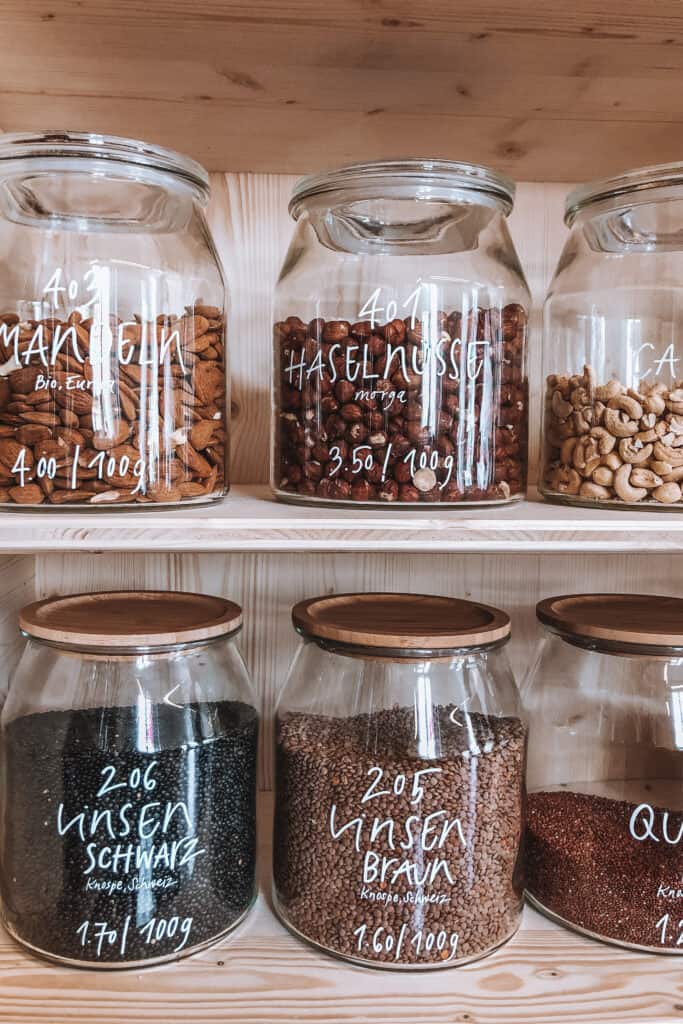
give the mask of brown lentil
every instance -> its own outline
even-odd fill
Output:
[[[525,729],[520,719],[466,715],[454,705],[435,709],[440,758],[422,757],[416,746],[414,709],[400,707],[344,718],[288,712],[277,723],[277,775],[274,850],[275,901],[285,922],[310,941],[345,957],[386,966],[433,966],[466,961],[490,952],[517,930],[523,885],[519,852],[523,826]]]

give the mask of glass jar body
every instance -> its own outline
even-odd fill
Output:
[[[553,501],[619,508],[682,509],[683,456],[678,445],[683,403],[680,339],[683,322],[683,187],[649,191],[650,199],[635,196],[605,201],[576,215],[544,306],[543,376],[545,384],[539,487],[545,497]]]
[[[0,267],[0,503],[8,508],[81,506],[99,508],[210,502],[227,494],[228,408],[225,325],[226,293],[222,272],[204,215],[207,193],[180,175],[151,166],[143,166],[87,155],[89,137],[73,136],[82,140],[81,155],[55,157],[43,154],[40,145],[33,156],[13,159],[0,149],[0,242],[13,257]]]
[[[420,198],[365,197],[341,193],[304,204],[275,295],[272,485],[276,496],[287,501],[412,505],[417,502],[496,504],[524,497],[526,482],[527,432],[526,330],[529,295],[506,224],[505,213],[498,204],[463,196],[446,201]]]
[[[530,729],[528,775],[527,890],[535,905],[563,923],[598,938],[634,948],[681,954],[680,920],[683,916],[683,898],[680,881],[683,870],[683,740],[680,693],[683,682],[683,659],[610,653],[581,647],[554,635],[546,638],[522,691]]]
[[[142,966],[179,958],[205,946],[236,925],[247,912],[255,896],[255,813],[258,716],[245,666],[233,641],[222,639],[159,652],[85,654],[30,640],[14,674],[2,717],[0,904],[3,923],[18,942],[58,962],[104,968]]]
[[[306,642],[297,655],[276,712],[276,798],[274,844],[274,903],[283,922],[301,937],[328,952],[356,963],[396,969],[449,967],[477,959],[504,943],[518,928],[523,884],[519,854],[523,820],[526,731],[519,712],[517,692],[505,654],[500,650],[419,661],[352,656]]]

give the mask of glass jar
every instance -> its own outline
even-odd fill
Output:
[[[11,256],[0,269],[0,506],[15,507],[81,505],[88,508],[210,502],[227,493],[227,399],[225,339],[225,284],[204,214],[210,187],[205,169],[183,155],[133,140],[75,132],[40,133],[0,137],[0,244]]]
[[[571,228],[545,303],[543,361],[545,385],[540,490],[547,499],[566,503],[635,508],[683,509],[683,377],[680,342],[683,325],[683,164],[645,168],[578,188],[567,197],[565,221]]]
[[[538,604],[537,615],[548,631],[523,690],[530,731],[528,776],[527,889],[531,902],[548,915],[592,937],[637,949],[683,954],[683,599],[645,595],[597,594],[552,598]]]
[[[504,648],[511,628],[507,614],[474,602],[411,594],[349,594],[306,601],[293,608],[293,623],[304,639],[294,661],[276,712],[276,794],[274,844],[274,905],[282,921],[301,938],[348,961],[387,968],[437,968],[461,964],[483,957],[509,939],[519,926],[523,887],[520,852],[523,824],[526,733],[515,684]]]
[[[107,968],[141,966],[176,959],[206,947],[239,923],[255,898],[255,807],[258,716],[248,674],[234,640],[242,621],[241,608],[227,600],[191,594],[144,592],[114,592],[58,598],[30,605],[21,612],[20,623],[28,642],[12,679],[1,721],[0,832],[0,908],[3,923],[13,937],[36,953],[62,963]]]
[[[304,179],[295,187],[289,210],[298,225],[281,273],[275,297],[272,484],[276,497],[289,501],[409,505],[420,502],[492,504],[521,499],[526,489],[527,415],[526,339],[529,293],[506,223],[514,198],[514,183],[487,168],[450,162],[413,160],[362,164]]]

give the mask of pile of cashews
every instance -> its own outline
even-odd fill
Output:
[[[592,367],[585,366],[582,375],[550,375],[547,379],[544,427],[545,465],[543,493],[561,495],[580,500],[671,505],[682,501],[683,467],[683,380],[670,388],[660,382],[634,389],[627,388],[615,379],[598,385]]]

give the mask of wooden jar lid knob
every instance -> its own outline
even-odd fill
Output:
[[[31,637],[76,647],[99,648],[159,647],[207,640],[235,632],[242,626],[242,610],[239,605],[218,597],[189,593],[154,591],[116,591],[73,595],[44,600],[29,605],[22,610],[19,617],[20,628]]]

